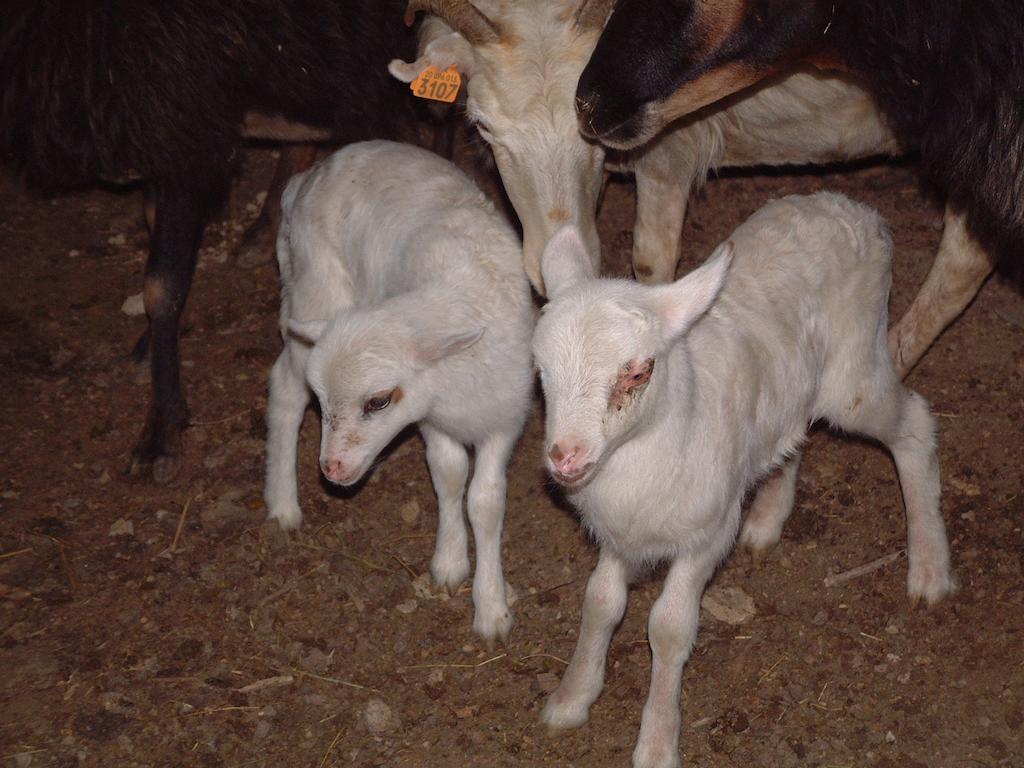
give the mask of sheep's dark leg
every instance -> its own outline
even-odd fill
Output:
[[[176,185],[156,184],[155,195],[157,215],[154,229],[150,238],[150,250],[145,272],[144,299],[149,325],[153,398],[147,425],[135,453],[133,469],[151,464],[154,481],[163,482],[171,481],[178,468],[177,450],[181,430],[187,425],[188,413],[180,382],[179,343],[180,318],[190,289],[205,218],[204,196]]]
[[[250,268],[263,265],[272,260],[275,250],[276,238],[281,218],[281,196],[287,183],[292,176],[311,167],[316,158],[317,146],[312,144],[291,144],[282,146],[280,158],[259,216],[246,230],[234,252],[234,261],[237,266],[244,268]]]

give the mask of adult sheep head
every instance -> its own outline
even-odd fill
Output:
[[[421,30],[421,54],[415,62],[393,61],[388,68],[395,77],[409,83],[431,64],[441,70],[455,65],[466,83],[466,110],[468,118],[491,147],[507,193],[523,226],[524,267],[536,291],[546,293],[539,262],[544,246],[559,227],[572,223],[579,228],[596,267],[600,257],[600,243],[596,227],[596,210],[602,183],[605,149],[579,135],[575,111],[575,85],[597,40],[611,4],[609,0],[520,0],[516,2],[480,2],[476,5],[460,0],[411,0],[408,13],[424,10],[430,13]]]

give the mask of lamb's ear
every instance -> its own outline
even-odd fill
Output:
[[[559,229],[546,244],[541,259],[541,269],[546,293],[549,298],[553,298],[558,294],[577,282],[595,277],[592,263],[577,227],[573,225],[566,225]]]
[[[658,319],[662,345],[668,346],[683,334],[711,307],[723,286],[733,253],[733,245],[730,240],[719,246],[702,266],[673,283],[650,289],[649,307]]]
[[[432,33],[438,35],[425,46],[417,59],[412,62],[406,62],[400,59],[393,59],[388,65],[388,70],[392,76],[402,82],[411,83],[418,75],[432,65],[443,72],[453,65],[464,79],[471,78],[475,62],[475,55],[472,45],[461,35],[452,31],[438,19],[429,15],[424,21],[420,37],[421,41],[425,39]]]
[[[327,326],[329,322],[323,320],[301,321],[289,319],[287,329],[290,336],[302,342],[313,345],[319,340]]]
[[[413,336],[413,347],[416,360],[422,364],[430,364],[468,348],[477,342],[482,336],[485,328],[479,327],[473,327],[464,329],[422,329]]]

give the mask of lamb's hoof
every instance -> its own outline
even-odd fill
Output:
[[[944,598],[953,594],[959,588],[955,578],[949,566],[911,565],[908,571],[907,588],[912,609],[918,607],[922,602],[929,607],[935,604]]]
[[[445,589],[450,596],[454,596],[460,587],[468,578],[470,574],[470,564],[467,556],[464,553],[462,557],[448,559],[435,557],[431,565],[431,573],[434,584],[438,589]]]
[[[680,764],[678,753],[678,748],[668,748],[662,745],[653,746],[638,743],[634,751],[632,763],[634,768],[677,768]]]
[[[589,707],[577,703],[560,701],[557,689],[548,700],[541,713],[541,719],[547,728],[549,734],[555,736],[580,727],[586,724],[589,718]]]
[[[296,505],[283,505],[270,508],[268,504],[269,511],[267,518],[268,521],[276,521],[281,529],[286,531],[298,529],[301,525],[302,519],[302,513],[300,508]]]
[[[489,651],[494,649],[496,643],[507,644],[509,635],[514,622],[511,614],[507,607],[503,607],[499,611],[476,610],[474,615],[473,632],[484,640]]]
[[[772,551],[778,543],[779,539],[764,535],[760,530],[748,525],[744,525],[737,544],[750,553],[754,565],[759,566],[765,562]]]

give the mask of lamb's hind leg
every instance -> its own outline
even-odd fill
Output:
[[[894,458],[903,492],[906,513],[909,569],[907,581],[909,597],[915,602],[923,598],[929,604],[934,603],[955,590],[956,584],[951,570],[949,548],[940,508],[941,489],[936,437],[936,424],[925,398],[901,386],[887,360],[878,378],[859,389],[865,393],[860,401],[855,397],[847,411],[838,418],[830,418],[837,426],[875,438],[887,446]]]
[[[756,558],[761,557],[780,540],[782,529],[792,510],[795,498],[797,476],[802,453],[796,453],[774,473],[766,479],[758,489],[749,509],[739,537],[739,544],[752,552]]]
[[[939,335],[969,304],[994,268],[986,251],[968,232],[964,216],[946,208],[944,233],[933,265],[911,306],[889,332],[889,348],[900,376],[904,377],[916,364]]]

